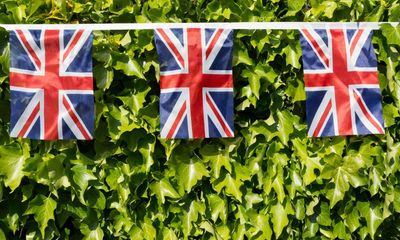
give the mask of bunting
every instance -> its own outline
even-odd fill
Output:
[[[90,30],[15,30],[10,32],[10,81],[11,115],[10,136],[34,139],[52,140],[63,139],[83,139],[88,140],[93,138],[94,116],[93,82],[92,75],[92,35]]]
[[[232,69],[232,49],[233,45],[232,30],[226,29],[191,28],[183,29],[156,29],[155,34],[155,39],[160,65],[160,86],[161,90],[160,101],[161,137],[166,138],[200,138],[233,137],[233,92]]]
[[[379,134],[384,133],[381,99],[378,77],[376,56],[371,41],[372,31],[367,29],[348,30],[344,29],[315,29],[310,28],[301,30],[301,43],[303,55],[304,78],[307,97],[306,103],[307,119],[309,129],[308,135],[314,137],[325,136]]]

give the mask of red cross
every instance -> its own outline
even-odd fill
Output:
[[[45,59],[45,72],[43,76],[32,75],[20,73],[10,72],[10,85],[16,87],[44,89],[44,139],[51,140],[59,139],[58,133],[59,105],[59,90],[93,90],[93,82],[92,77],[64,76],[59,76],[60,45],[59,39],[60,37],[59,30],[45,30],[44,37]],[[84,135],[85,138],[90,139],[83,127],[79,122],[64,98],[63,103],[71,117]],[[40,66],[40,62],[39,58],[28,44],[26,39],[21,31],[17,31],[21,39],[25,43],[24,45],[30,53],[37,65]],[[73,46],[82,34],[83,30],[80,30],[74,39],[71,40],[70,48],[66,50],[63,59],[69,54]],[[19,134],[21,137],[25,134],[33,120],[33,116],[27,121]],[[39,105],[35,107],[35,111],[39,111]]]
[[[197,28],[187,28],[188,44],[188,74],[178,74],[162,76],[160,78],[160,85],[161,89],[174,88],[188,88],[190,97],[190,110],[193,133],[193,138],[204,138],[205,136],[203,106],[203,88],[233,88],[232,79],[232,74],[205,74],[202,70],[202,42],[201,29]],[[173,126],[167,136],[167,138],[171,138],[176,129],[177,124],[185,111],[185,105],[184,103]],[[219,36],[223,30],[221,29],[216,33],[216,37],[212,39],[208,49],[206,49],[206,56],[207,58]],[[166,38],[168,38],[162,30],[158,32]],[[227,133],[228,126],[222,126]],[[180,59],[181,64],[185,64],[183,58]],[[178,50],[171,49],[175,52]],[[206,99],[206,101],[210,101],[210,99]]]
[[[349,85],[358,84],[378,84],[378,77],[377,71],[349,71],[347,67],[348,65],[347,61],[344,31],[335,29],[336,30],[330,30],[332,42],[332,62],[333,69],[332,73],[328,73],[314,74],[315,73],[304,74],[305,86],[308,87],[316,87],[333,86],[334,88],[339,135],[350,135],[354,134],[352,127],[350,100]],[[306,29],[302,32],[307,35],[315,49],[322,55],[323,60],[328,64],[328,58],[324,56],[317,43]],[[355,45],[361,35],[363,30],[357,30],[353,43],[350,47],[350,55],[354,51]],[[321,128],[324,121],[321,121],[317,126],[315,133],[318,133]],[[381,129],[380,125],[374,124],[376,121],[371,121],[377,129]],[[355,94],[356,101],[360,103],[361,99]],[[327,117],[329,111],[325,111],[322,117]],[[362,109],[363,113],[366,109]]]

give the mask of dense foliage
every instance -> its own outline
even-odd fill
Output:
[[[236,31],[234,61],[235,107],[235,139],[224,139],[167,141],[159,139],[158,84],[159,69],[152,31],[96,31],[93,49],[96,111],[95,141],[34,141],[9,138],[9,84],[8,75],[9,59],[8,32],[1,30],[0,38],[0,239],[104,239],[300,239],[397,239],[400,235],[400,71],[400,29],[385,24],[380,31],[375,31],[373,40],[379,63],[379,75],[387,134],[379,136],[345,137],[311,139],[306,136],[307,128],[305,120],[305,95],[301,65],[301,52],[297,31]],[[148,0],[91,0],[1,0],[0,5],[0,23],[179,22],[248,21],[399,21],[400,5],[396,0],[237,0]]]

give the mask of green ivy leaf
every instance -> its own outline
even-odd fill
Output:
[[[157,182],[152,183],[150,187],[153,193],[156,194],[157,197],[160,203],[164,204],[165,202],[165,197],[169,197],[173,199],[181,198],[180,197],[180,196],[176,190],[175,190],[171,184],[168,179],[165,178]]]
[[[246,69],[244,71],[243,69],[241,76],[248,79],[249,83],[251,89],[253,94],[255,95],[257,99],[259,99],[260,83],[260,76],[254,73],[253,72]]]
[[[218,218],[220,218],[225,225],[227,218],[227,209],[225,201],[222,198],[215,194],[210,194],[206,196],[209,204],[209,208],[211,212],[211,219],[216,223]]]
[[[87,234],[85,235],[83,239],[86,240],[102,240],[104,237],[104,233],[102,229],[98,226],[97,225],[96,229],[92,230]]]
[[[253,61],[249,56],[246,50],[240,50],[240,48],[234,48],[233,62],[233,66],[240,65],[238,64],[242,63],[246,65],[252,65],[253,63]]]
[[[93,76],[96,82],[96,86],[101,89],[108,90],[113,80],[114,74],[113,70],[112,69],[108,69],[103,66],[99,65],[95,65],[93,69]]]
[[[221,189],[225,187],[225,191],[228,195],[232,196],[240,202],[242,202],[242,193],[240,189],[240,188],[242,185],[242,184],[241,180],[236,177],[235,177],[228,173],[225,177],[223,181],[218,183],[215,187],[218,193]]]
[[[400,45],[400,26],[394,27],[390,24],[382,24],[380,28],[384,37],[387,39],[388,44],[399,45]]]
[[[290,134],[293,132],[293,124],[294,120],[292,114],[290,113],[286,110],[282,111],[277,112],[278,123],[277,128],[278,133],[277,134],[279,138],[284,145],[287,145],[288,143]]]
[[[283,202],[285,198],[284,185],[283,179],[283,175],[280,170],[272,184],[272,188],[274,189],[277,194],[278,201],[281,203]]]
[[[30,201],[27,209],[24,214],[25,215],[33,214],[34,216],[35,221],[38,223],[40,231],[42,235],[43,238],[45,234],[45,230],[48,225],[48,221],[52,219],[54,220],[54,212],[57,207],[57,202],[53,199],[50,197],[46,197],[41,194],[38,194],[34,199]]]
[[[347,227],[348,227],[351,232],[353,232],[359,228],[360,226],[360,221],[359,223],[360,216],[358,211],[356,207],[354,207],[350,213],[344,218],[344,222]]]
[[[345,168],[341,167],[335,168],[337,169],[332,169],[330,170],[329,168],[325,167],[323,172],[327,172],[330,171],[335,172],[332,179],[331,184],[328,184],[327,196],[330,201],[330,207],[333,208],[336,204],[336,203],[344,198],[344,194],[348,191],[350,186],[349,183],[349,178],[352,178],[351,173],[347,172]]]
[[[277,204],[272,206],[271,208],[273,228],[276,236],[277,236],[277,238],[281,235],[284,228],[288,225],[289,221],[288,217],[287,216],[287,212],[285,209],[285,207],[278,202]]]
[[[383,113],[385,125],[387,127],[389,127],[395,124],[396,122],[395,118],[399,117],[399,109],[395,106],[392,104],[385,104],[383,107]]]
[[[212,170],[212,176],[217,180],[220,176],[220,172],[221,174],[222,167],[230,173],[232,172],[232,167],[230,162],[229,153],[218,148],[218,146],[209,144],[211,145],[207,145],[200,149],[200,152],[204,159],[210,162]]]
[[[5,176],[4,184],[9,187],[10,187],[12,191],[16,189],[19,186],[24,175],[23,170],[26,160],[29,156],[29,145],[25,144],[21,145],[14,143],[10,145],[0,146],[0,174]]]
[[[296,44],[288,44],[282,51],[285,55],[286,59],[286,63],[289,64],[295,68],[299,69],[301,68],[300,61],[299,62],[301,55],[300,43],[297,41],[296,40]],[[297,2],[296,0],[293,1]],[[301,2],[300,0],[299,2]]]
[[[305,169],[305,173],[303,176],[304,183],[306,186],[313,182],[317,177],[316,173],[315,175],[315,170],[319,170],[321,172],[323,168],[322,164],[320,162],[321,159],[317,157],[309,157],[302,161],[302,165],[303,165]]]
[[[382,211],[382,206],[379,204],[373,204],[372,206],[370,202],[357,202],[357,208],[359,211],[361,215],[367,222],[367,226],[368,232],[372,239],[373,238],[374,238],[376,230],[378,229],[379,225],[383,222]]]
[[[152,222],[149,218],[145,218],[145,220],[142,224],[141,226],[143,233],[144,239],[153,240],[156,238],[156,230],[152,224]]]
[[[143,74],[143,70],[142,68],[136,60],[128,58],[127,56],[121,55],[116,58],[116,61],[113,67],[114,67],[114,69],[123,71],[127,76],[135,76],[142,79],[145,79],[145,76]]]
[[[120,99],[124,102],[125,105],[129,107],[133,114],[137,115],[139,112],[139,110],[143,108],[144,104],[146,101],[146,99],[145,99],[148,93],[151,89],[152,88],[148,87],[144,90],[136,93],[132,93],[128,96],[118,97]]]
[[[163,228],[163,239],[166,240],[178,240],[178,238],[173,230],[168,228]]]
[[[321,3],[322,2],[318,2],[318,6],[313,7],[311,10],[312,13],[317,16],[322,14],[323,15],[330,19],[334,18],[333,17],[333,15],[338,6],[339,5],[335,2],[331,1],[324,1]]]
[[[330,226],[332,222],[331,220],[331,216],[329,207],[328,203],[324,202],[321,202],[320,207],[320,212],[318,216],[317,215],[317,220],[318,224],[322,225],[323,226]]]
[[[86,166],[81,165],[77,165],[73,167],[72,166],[71,170],[73,174],[72,179],[73,177],[73,182],[77,185],[80,198],[81,203],[85,203],[84,196],[85,191],[89,185],[89,181],[97,179],[90,170],[86,168]]]
[[[197,221],[198,219],[199,214],[200,214],[204,215],[205,211],[205,206],[204,204],[197,201],[192,201],[188,210],[187,212],[186,210],[182,218],[183,227],[182,225],[184,236],[189,236],[193,228],[193,223]]]
[[[179,182],[184,188],[185,192],[190,192],[193,186],[195,186],[197,182],[203,178],[204,177],[208,177],[209,175],[207,170],[202,162],[198,160],[190,159],[189,163],[181,162],[178,167],[178,172]]]
[[[289,11],[293,11],[297,12],[301,10],[305,3],[305,0],[288,0],[288,5]]]
[[[251,223],[254,227],[255,228],[252,233],[251,236],[258,236],[260,237],[255,239],[272,239],[272,230],[269,221],[269,215],[263,214],[258,214],[254,212],[250,211],[248,214]]]

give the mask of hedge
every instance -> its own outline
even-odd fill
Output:
[[[9,138],[10,109],[8,33],[3,29],[0,34],[0,239],[279,239],[400,239],[400,123],[399,119],[400,95],[400,28],[385,24],[380,31],[374,31],[373,42],[378,59],[379,77],[386,130],[384,135],[320,138],[308,138],[305,114],[305,96],[298,31],[275,30],[255,31],[234,31],[235,139],[177,140],[167,141],[159,138],[159,67],[152,31],[95,31],[93,46],[96,118],[94,141],[41,141]],[[86,1],[82,0],[2,0],[0,4],[0,23],[76,23],[161,22],[312,21],[400,21],[400,4],[395,0],[285,0],[219,0],[151,0],[147,1],[109,0]]]

